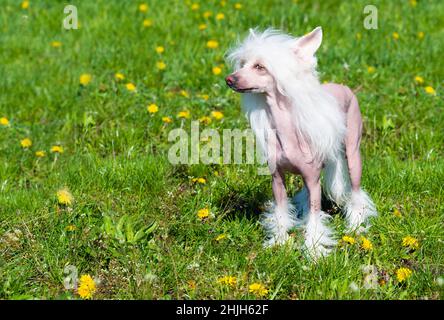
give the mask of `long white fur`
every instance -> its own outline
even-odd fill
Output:
[[[274,202],[268,204],[268,210],[262,215],[261,219],[261,223],[264,228],[267,235],[267,238],[263,245],[267,247],[279,244],[282,244],[286,242],[288,238],[288,231],[296,225],[300,224],[297,218],[297,214],[293,204],[289,203],[284,207],[279,207]]]
[[[335,99],[323,90],[319,81],[315,69],[317,59],[313,56],[310,62],[303,61],[294,54],[297,38],[282,34],[272,29],[268,29],[261,33],[251,30],[248,38],[227,57],[234,62],[235,68],[239,67],[240,61],[247,60],[252,57],[260,58],[269,72],[274,76],[280,93],[289,98],[291,102],[293,119],[298,136],[304,137],[311,149],[312,153],[317,160],[324,161],[328,159],[335,160],[342,149],[342,143],[346,131],[344,114],[340,110]],[[261,146],[265,147],[263,154],[267,155],[265,133],[261,130],[272,127],[265,108],[266,103],[264,95],[254,93],[244,94],[243,101],[243,107]]]
[[[345,215],[348,225],[348,231],[364,232],[369,226],[368,222],[369,218],[377,216],[377,212],[374,203],[365,191],[361,189],[358,191],[352,191],[348,171],[348,167],[343,153],[336,161],[328,161],[325,167],[324,184],[327,195],[338,205],[344,208]]]
[[[330,199],[340,206],[342,206],[349,200],[351,191],[351,186],[350,179],[348,171],[348,165],[345,158],[344,152],[341,152],[338,156],[336,160],[331,160],[327,161],[325,166],[324,173],[324,182],[325,190]]]
[[[363,225],[367,222],[369,218],[377,216],[377,212],[374,203],[368,195],[364,190],[360,189],[359,191],[355,191],[351,192],[350,198],[344,206],[345,216],[348,222],[348,227],[349,231],[354,231],[361,232],[366,230]]]
[[[308,219],[305,230],[305,245],[308,252],[310,256],[315,260],[323,256],[326,256],[336,244],[337,242],[334,237],[334,232],[328,226],[328,221],[332,217],[322,211],[315,213],[311,213],[308,215]]]

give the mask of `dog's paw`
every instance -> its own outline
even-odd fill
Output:
[[[308,219],[305,231],[305,247],[310,257],[316,260],[320,258],[328,255],[337,244],[337,240],[335,239],[333,230],[327,226],[328,220],[332,217],[321,211],[316,213],[310,213]]]
[[[268,248],[276,246],[284,245],[289,239],[289,235],[286,232],[279,235],[276,235],[270,236],[264,241],[263,246],[264,248]]]
[[[359,192],[352,192],[351,196],[345,206],[345,213],[346,219],[348,223],[347,230],[349,232],[363,233],[366,232],[370,225],[369,222],[369,218],[377,216],[377,212],[374,204],[366,192],[362,190],[357,191]]]

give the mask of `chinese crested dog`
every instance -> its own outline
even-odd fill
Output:
[[[311,256],[315,258],[326,255],[336,243],[333,230],[328,226],[330,216],[321,210],[321,173],[324,168],[324,188],[327,195],[339,206],[343,208],[349,229],[357,231],[362,230],[368,222],[368,218],[377,215],[374,204],[366,192],[360,186],[362,169],[360,151],[360,144],[362,129],[362,121],[357,98],[348,86],[332,83],[321,84],[317,75],[315,53],[322,43],[322,30],[319,26],[307,35],[297,38],[269,29],[261,33],[252,29],[245,40],[229,54],[228,58],[233,63],[235,71],[226,77],[226,82],[229,87],[242,94],[242,102],[244,110],[270,169],[272,177],[272,188],[275,201],[264,215],[262,222],[267,234],[266,246],[284,243],[288,238],[288,231],[295,226],[305,226],[305,246]],[[285,172],[289,172],[301,175],[305,186],[292,200],[287,198],[285,179]]]

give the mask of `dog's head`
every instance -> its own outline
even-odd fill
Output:
[[[308,73],[315,74],[316,60],[314,55],[322,41],[322,29],[318,27],[311,32],[299,38],[295,38],[281,33],[277,31],[269,29],[261,33],[250,29],[250,33],[244,41],[228,55],[228,59],[234,64],[234,72],[226,77],[226,82],[229,87],[238,92],[267,93],[275,90],[284,91],[283,84],[297,77],[302,77]]]

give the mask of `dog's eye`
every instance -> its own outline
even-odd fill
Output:
[[[265,67],[259,64],[255,64],[254,67],[255,69],[260,70],[260,71],[265,69]]]

